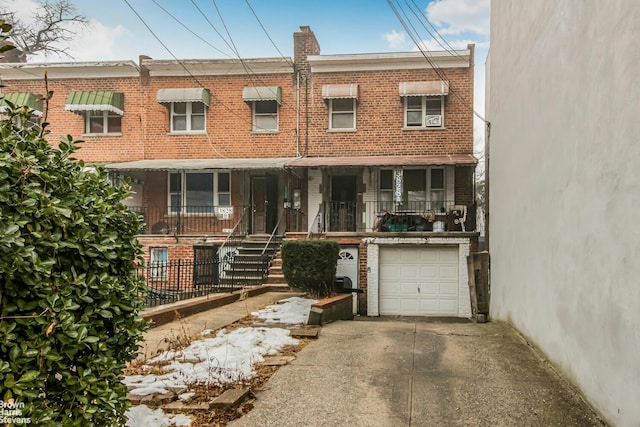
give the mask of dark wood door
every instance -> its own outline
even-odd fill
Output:
[[[278,221],[278,181],[277,176],[267,175],[265,176],[258,176],[252,177],[252,233],[257,234],[265,233],[270,234],[276,226]]]
[[[354,175],[338,175],[331,177],[331,195],[330,218],[330,231],[356,231],[356,213],[357,191],[357,177]]]

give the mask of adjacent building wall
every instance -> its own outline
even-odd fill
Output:
[[[490,146],[490,246],[492,266],[491,313],[494,319],[510,321],[539,347],[570,381],[577,385],[589,401],[612,425],[640,426],[640,268],[640,231],[636,219],[640,204],[640,103],[640,85],[637,80],[640,69],[640,10],[634,2],[619,0],[606,2],[586,1],[492,2],[490,75],[487,116],[491,123]]]

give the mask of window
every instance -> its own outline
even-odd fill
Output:
[[[205,104],[201,102],[171,102],[171,132],[201,132],[205,131]]]
[[[231,206],[230,179],[230,174],[227,172],[178,172],[169,174],[169,205],[171,213],[190,213],[194,214],[203,213],[213,213],[215,206]]]
[[[405,108],[405,127],[436,128],[440,128],[444,126],[444,109],[443,111],[444,100],[444,96],[404,96]]]
[[[379,173],[379,211],[386,211],[384,210],[393,211],[394,206],[393,202],[394,186],[394,171],[391,169],[382,169]]]
[[[91,134],[121,133],[121,115],[107,111],[87,111],[85,114],[85,133]]]
[[[150,248],[150,258],[149,273],[149,277],[153,279],[162,279],[167,277],[168,252],[168,248],[156,248]]]
[[[268,100],[264,101],[253,101],[253,132],[273,132],[278,131],[278,103],[274,100]]]
[[[379,172],[379,208],[381,211],[386,210],[393,210],[394,204],[394,197],[396,185],[399,185],[398,190],[402,195],[402,203],[401,210],[420,212],[430,211],[437,212],[442,212],[446,207],[445,169],[442,167],[434,167],[425,169],[409,169],[399,170],[400,176],[398,177],[400,184],[396,183],[396,178],[392,169],[381,169]]]
[[[355,110],[356,100],[353,98],[347,98],[343,99],[329,99],[330,118],[329,129],[346,129],[350,130],[355,129]]]
[[[444,168],[431,168],[430,171],[430,180],[429,184],[430,192],[430,210],[437,211],[435,212],[444,210],[445,206],[445,185]]]

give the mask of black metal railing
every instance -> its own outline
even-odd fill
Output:
[[[203,260],[181,259],[164,262],[155,262],[137,268],[137,273],[144,278],[147,290],[146,307],[151,307],[206,295],[211,293],[230,292],[236,289],[219,280],[221,263],[218,258]]]
[[[369,202],[324,202],[321,206],[317,215],[309,230],[308,237],[327,232],[365,232],[388,231],[475,231],[475,205],[457,204],[453,201],[440,201],[436,202],[422,201],[411,201],[399,203],[388,201],[371,201]]]
[[[246,206],[191,206],[178,209],[165,206],[130,206],[129,209],[141,215],[145,224],[139,234],[160,234],[177,235],[200,234],[204,233],[226,235],[245,214]]]

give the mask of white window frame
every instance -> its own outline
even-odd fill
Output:
[[[328,99],[329,109],[329,130],[336,131],[349,131],[356,130],[356,98],[334,98]],[[334,115],[353,115],[353,127],[334,127]],[[349,111],[334,111],[334,101],[344,101],[346,100],[351,101],[352,109]]]
[[[179,213],[189,215],[210,215],[216,213],[216,208],[221,207],[228,207],[232,206],[231,201],[231,172],[226,170],[215,171],[207,170],[194,170],[192,171],[169,172],[167,175],[167,198],[168,212],[173,215]],[[187,203],[186,178],[190,174],[208,174],[212,175],[213,185],[212,198],[213,204],[210,212],[189,212],[189,206]],[[180,175],[180,189],[177,191],[172,191],[171,184],[171,174]],[[228,177],[228,191],[220,191],[219,187],[221,174],[226,174]],[[180,197],[180,211],[172,204],[173,196]]]
[[[149,268],[149,278],[156,280],[162,279],[166,279],[168,275],[168,247],[150,247]]]
[[[259,133],[273,133],[279,131],[279,106],[277,101],[273,100],[264,100],[260,101],[252,101],[252,112],[253,116],[252,121],[252,131]],[[275,128],[263,128],[258,125],[258,119],[261,117],[275,117]],[[257,106],[261,103],[273,103],[275,106],[275,112],[257,113]]]
[[[170,133],[206,133],[206,127],[207,105],[201,102],[193,101],[195,102],[171,102],[169,107],[170,111]],[[203,117],[203,129],[192,129],[192,118],[197,115]],[[185,129],[174,129],[174,117],[185,117],[186,125]],[[192,113],[193,105],[196,103],[203,105],[203,113]],[[175,112],[175,108],[176,104],[185,104],[185,114]]]
[[[404,127],[407,129],[441,129],[445,127],[444,107],[445,101],[445,96],[404,96]],[[426,118],[432,114],[427,114],[427,100],[440,99],[440,109],[439,113],[441,122],[439,126],[429,126]],[[421,123],[417,125],[408,123],[408,113],[411,112],[421,111]],[[409,108],[409,98],[419,98],[421,99],[421,106],[419,111],[417,108]]]
[[[121,135],[122,123],[122,116],[118,114],[105,110],[97,111],[86,111],[84,115],[85,119],[85,134],[92,135],[102,135],[104,134]],[[102,117],[103,125],[103,132],[95,132],[91,130],[91,118],[99,118]],[[109,118],[118,118],[120,121],[120,131],[111,131],[109,128]]]

